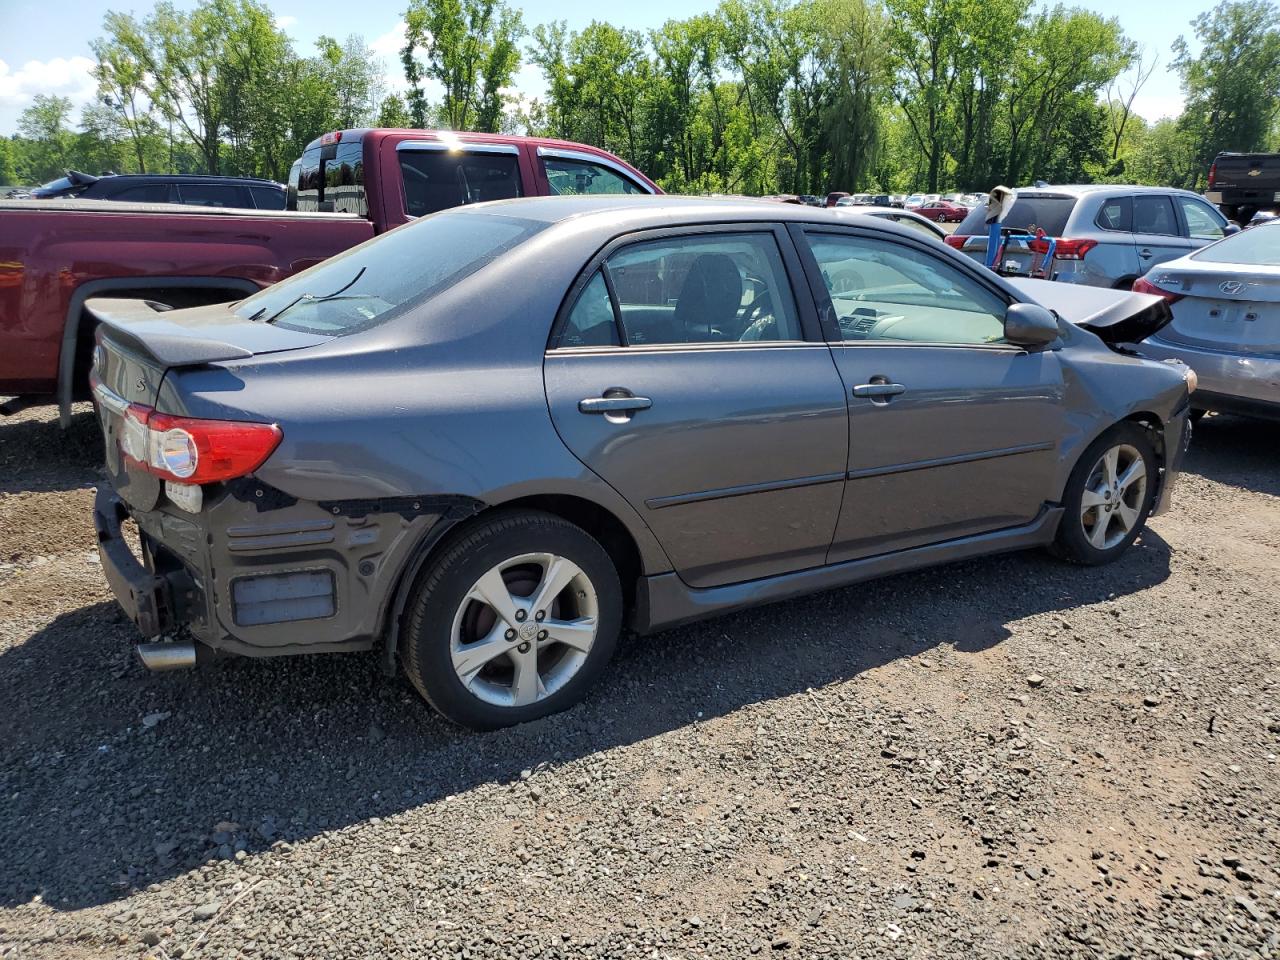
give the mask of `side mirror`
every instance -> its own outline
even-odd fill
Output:
[[[1043,347],[1055,341],[1061,335],[1057,319],[1049,310],[1037,304],[1019,302],[1009,305],[1004,320],[1004,338],[1008,343],[1028,347]]]
[[[1241,232],[1241,226],[1237,223],[1233,221],[1229,221],[1223,228],[1224,236],[1230,236]]]

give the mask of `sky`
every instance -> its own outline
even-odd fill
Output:
[[[91,43],[99,34],[106,9],[129,10],[141,16],[153,9],[149,0],[60,0],[51,7],[47,0],[0,0],[0,134],[16,133],[18,117],[36,94],[45,93],[70,97],[78,108],[94,97]],[[404,87],[397,54],[403,43],[403,13],[407,0],[364,0],[356,5],[344,0],[268,0],[280,26],[290,35],[300,53],[312,54],[316,37],[322,34],[343,38],[352,33],[361,34],[383,60],[389,92]],[[1172,44],[1179,35],[1191,36],[1190,21],[1213,5],[1210,0],[1075,0],[1075,4],[1118,19],[1126,33],[1160,58],[1157,68],[1135,102],[1135,111],[1148,120],[1177,115],[1183,105],[1177,77],[1169,68]],[[668,19],[686,17],[715,8],[717,0],[659,0],[613,5],[606,12],[599,7],[546,0],[508,0],[523,11],[527,26],[563,18],[572,29],[581,29],[594,18],[606,19],[617,25],[641,30],[656,27]],[[526,63],[514,83],[519,92],[529,97],[542,95],[544,88],[539,70]],[[191,7],[195,0],[176,0],[179,7]]]

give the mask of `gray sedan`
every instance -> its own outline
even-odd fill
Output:
[[[104,572],[118,600],[148,639],[138,650],[151,667],[185,666],[211,654],[270,655],[378,649],[387,671],[399,664],[429,702],[458,723],[485,728],[529,720],[573,705],[607,666],[623,626],[645,633],[714,614],[932,564],[1043,545],[1075,563],[1102,564],[1119,556],[1169,499],[1187,434],[1188,369],[1111,350],[1106,341],[1150,333],[1169,317],[1160,297],[1104,291],[1063,318],[965,257],[911,230],[867,217],[841,219],[813,208],[688,198],[571,197],[503,201],[443,212],[394,231],[237,303],[168,312],[147,301],[97,300],[88,307],[101,321],[93,382],[111,481],[99,489],[94,512]],[[130,518],[141,534],[136,549],[121,531]]]
[[[1169,300],[1173,322],[1140,345],[1143,354],[1182,359],[1197,372],[1202,389],[1196,394],[1194,408],[1201,411],[1213,410],[1280,419],[1280,220],[1256,226],[1189,255],[1160,266],[1135,283],[1134,290],[1158,294]]]

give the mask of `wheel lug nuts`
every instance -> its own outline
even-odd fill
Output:
[[[512,628],[508,628],[505,632],[505,637],[507,640],[511,640],[515,639],[516,635],[516,631]]]
[[[523,610],[517,610],[515,614],[515,619],[520,622],[525,621],[527,617],[527,613]]]
[[[545,612],[539,610],[535,615],[535,619],[540,622],[545,618]]]
[[[543,630],[538,633],[538,640],[542,641],[547,639],[548,635],[547,631]]]
[[[523,654],[529,652],[530,648],[530,644],[527,642],[525,642],[520,644],[517,648],[519,652]]]

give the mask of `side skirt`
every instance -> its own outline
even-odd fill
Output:
[[[779,601],[925,567],[1045,545],[1054,539],[1064,508],[1046,505],[1036,519],[1025,525],[882,555],[735,584],[708,588],[689,588],[675,572],[640,578],[637,588],[637,601],[632,627],[643,634],[757,605]]]

